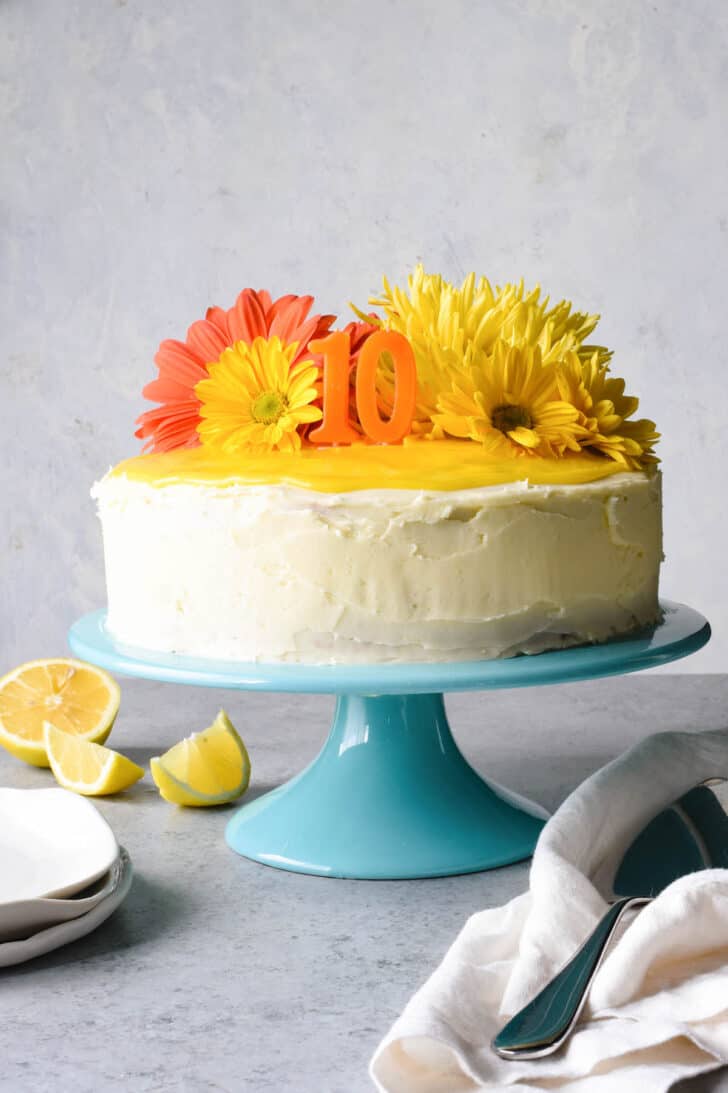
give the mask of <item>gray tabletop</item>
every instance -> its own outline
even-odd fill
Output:
[[[125,1091],[274,1091],[278,1093],[353,1093],[371,1089],[366,1066],[371,1053],[412,992],[433,969],[469,914],[509,899],[527,886],[527,864],[474,875],[422,881],[347,881],[304,876],[257,865],[230,852],[222,837],[231,809],[185,810],[163,803],[148,776],[127,794],[98,804],[135,863],[135,880],[127,900],[111,919],[87,938],[19,967],[0,972],[0,1089],[15,1093]],[[643,736],[663,729],[703,730],[728,724],[728,676],[644,675],[556,687],[452,696],[447,700],[451,723],[462,750],[478,770],[553,809],[582,778]],[[208,724],[220,706],[225,707],[248,744],[254,770],[249,795],[258,795],[300,770],[322,744],[334,703],[330,698],[221,692],[123,680],[122,708],[110,743],[142,764],[183,736]],[[27,766],[0,753],[0,785],[23,787],[50,785],[51,774]],[[724,1088],[724,1077],[680,1084],[683,1091]]]

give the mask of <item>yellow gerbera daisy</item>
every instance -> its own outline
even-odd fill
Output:
[[[560,398],[554,366],[543,362],[539,346],[512,346],[499,339],[494,345],[492,356],[480,358],[478,362],[453,377],[450,390],[439,395],[433,420],[440,429],[451,436],[479,440],[495,457],[506,457],[520,454],[561,455],[567,450],[578,451],[583,430],[576,407]]]
[[[526,294],[523,281],[494,289],[486,278],[469,274],[459,287],[436,275],[427,274],[420,264],[408,279],[406,289],[391,285],[385,277],[383,292],[368,301],[384,310],[383,327],[403,333],[412,345],[418,369],[418,394],[414,430],[423,434],[431,431],[440,393],[450,390],[453,374],[479,364],[483,357],[492,355],[497,341],[524,348],[538,346],[545,364],[556,363],[568,350],[589,358],[595,351],[602,363],[612,355],[603,347],[587,347],[583,343],[596,326],[599,316],[572,312],[570,302],[564,300],[550,308],[548,298],[541,299],[539,286]],[[391,371],[383,361],[379,381],[379,391],[385,412],[391,411],[394,387]]]
[[[599,452],[631,469],[638,469],[644,465],[658,462],[652,448],[660,436],[653,422],[647,419],[629,420],[638,408],[639,399],[624,394],[625,384],[622,379],[610,376],[607,367],[600,362],[596,353],[585,362],[572,352],[567,353],[557,369],[559,390],[562,398],[573,404],[579,412],[584,431],[581,441],[582,446]]]
[[[301,447],[299,427],[320,420],[323,412],[311,403],[320,396],[315,386],[319,371],[310,359],[292,364],[298,347],[296,342],[285,345],[276,335],[268,339],[258,337],[250,344],[240,341],[224,350],[218,361],[208,366],[209,377],[195,384],[195,393],[200,400],[200,424],[196,427],[202,443],[232,453],[245,449],[271,450],[295,450]]]

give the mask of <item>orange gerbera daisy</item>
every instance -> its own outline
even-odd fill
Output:
[[[197,384],[208,377],[208,365],[219,360],[225,350],[241,341],[249,345],[257,338],[277,337],[284,346],[295,346],[291,364],[295,364],[307,354],[308,343],[327,334],[335,317],[330,315],[308,315],[314,300],[311,296],[286,295],[274,300],[267,291],[247,288],[240,293],[233,307],[228,310],[213,306],[207,310],[205,318],[192,324],[184,342],[169,339],[162,342],[155,357],[160,376],[143,388],[143,397],[162,404],[138,417],[136,436],[147,441],[143,450],[160,452],[199,445],[200,401],[195,389]]]

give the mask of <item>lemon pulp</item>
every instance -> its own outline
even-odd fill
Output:
[[[25,663],[0,679],[0,742],[9,752],[31,764],[44,767],[49,766],[44,737],[44,726],[46,722],[63,732],[101,744],[109,735],[119,708],[120,692],[118,685],[106,672],[92,665],[70,658],[51,658]]]
[[[150,766],[152,776],[163,798],[172,803],[193,807],[203,807],[227,803],[242,795],[248,787],[250,776],[250,760],[244,744],[225,712],[221,710],[214,722],[206,729],[180,741],[160,757],[151,758]]]
[[[130,759],[116,751],[63,731],[46,722],[44,729],[44,740],[51,769],[59,784],[65,788],[86,796],[103,796],[121,792],[143,777],[145,771]]]

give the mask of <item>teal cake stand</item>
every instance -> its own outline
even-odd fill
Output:
[[[214,687],[283,692],[327,693],[338,696],[333,724],[323,750],[306,769],[288,782],[241,807],[227,824],[226,841],[239,854],[277,868],[318,875],[370,879],[431,877],[479,871],[529,858],[547,814],[540,808],[480,776],[463,757],[454,740],[445,713],[443,693],[561,683],[631,672],[672,661],[696,651],[708,641],[711,631],[705,619],[690,607],[664,602],[662,623],[629,639],[504,660],[449,663],[320,666],[214,661],[127,647],[113,640],[106,630],[104,610],[82,617],[68,632],[73,654],[116,673],[157,680]]]

